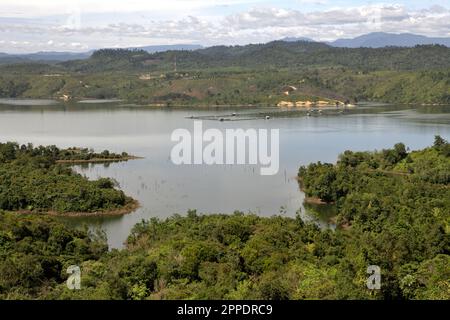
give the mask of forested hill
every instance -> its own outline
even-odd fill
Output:
[[[375,49],[367,48],[335,48],[322,43],[301,41],[295,42],[276,41],[265,44],[226,47],[218,46],[192,51],[169,51],[151,54],[143,50],[111,49],[98,50],[88,59],[49,64],[39,63],[28,63],[0,65],[0,98],[43,98],[76,100],[85,98],[104,99],[116,98],[141,104],[154,104],[163,106],[188,105],[216,106],[221,105],[239,105],[272,106],[287,103],[294,104],[299,101],[328,101],[332,104],[338,101],[370,101],[394,103],[435,104],[450,104],[450,48],[437,45],[417,46],[413,48],[388,47]],[[296,88],[295,92],[285,94],[285,87]]]
[[[269,66],[290,68],[291,67],[332,66],[342,66],[372,70],[418,70],[446,68],[450,67],[450,48],[443,46],[418,46],[414,48],[403,48],[389,47],[376,49],[366,48],[335,48],[322,43],[318,43],[303,41],[294,42],[276,41],[265,44],[228,47],[213,47],[200,50],[183,55],[179,63],[186,64],[186,68],[191,63],[196,63],[200,66],[214,66],[218,64],[222,66],[259,67],[265,67]],[[169,52],[165,55],[171,56],[175,52]]]
[[[60,64],[65,68],[74,71],[84,71],[88,72],[118,70],[156,70],[173,69],[176,62],[178,68],[185,69],[194,69],[216,67],[241,67],[257,69],[273,67],[278,68],[334,66],[340,66],[370,71],[375,70],[424,70],[450,68],[450,48],[438,45],[417,46],[413,48],[387,47],[383,48],[335,48],[322,43],[318,43],[302,41],[294,42],[276,41],[265,44],[240,46],[218,46],[192,51],[170,51],[150,54],[142,50],[104,49],[96,51],[89,60],[71,61]]]

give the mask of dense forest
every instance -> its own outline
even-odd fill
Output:
[[[21,63],[0,65],[0,97],[25,98],[60,98],[65,96],[69,99],[96,98],[116,98],[143,104],[155,104],[167,106],[179,105],[275,105],[281,101],[316,100],[345,101],[371,101],[405,103],[450,104],[450,48],[438,45],[418,46],[411,48],[389,47],[376,49],[364,48],[334,48],[322,43],[276,41],[265,44],[227,47],[221,46],[191,51],[170,51],[150,54],[142,50],[110,49],[98,50],[88,59],[54,63]],[[287,86],[295,87],[296,91],[286,96],[283,89]]]
[[[410,152],[401,142],[390,149],[374,152],[343,152],[336,165],[317,163],[299,169],[299,177],[303,188],[308,196],[318,198],[337,207],[336,230],[320,229],[313,223],[305,223],[300,217],[292,218],[277,216],[267,218],[237,212],[232,215],[201,215],[192,210],[184,217],[177,215],[164,220],[154,218],[136,225],[129,236],[124,249],[108,251],[104,239],[101,235],[71,229],[51,217],[32,215],[21,216],[13,213],[0,213],[0,298],[49,299],[450,299],[449,240],[450,224],[450,144],[441,137],[436,137],[434,145],[423,150]],[[65,283],[67,266],[74,264],[81,267],[81,290],[69,290]],[[378,265],[381,269],[381,290],[369,290],[366,286],[368,265]]]
[[[99,154],[90,150],[74,148],[66,149],[59,149],[54,146],[45,147],[41,146],[35,148],[32,144],[24,145],[9,142],[0,144],[0,210],[42,213],[53,213],[57,214],[78,213],[82,214],[104,212],[111,212],[133,206],[134,201],[119,190],[115,189],[116,183],[110,179],[104,178],[95,181],[91,181],[76,172],[71,168],[58,162],[84,161],[104,159],[121,159],[129,156],[125,153],[120,155],[112,153],[106,150]]]

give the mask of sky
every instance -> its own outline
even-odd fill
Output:
[[[406,1],[401,0],[392,2],[351,0],[163,0],[0,0],[0,52],[13,53],[26,53],[42,51],[65,51],[82,52],[100,48],[133,47],[152,45],[181,44],[199,44],[204,46],[221,45],[239,45],[251,43],[261,43],[288,37],[305,37],[320,41],[329,41],[341,38],[350,38],[371,32],[413,33],[436,37],[450,37],[450,0]]]

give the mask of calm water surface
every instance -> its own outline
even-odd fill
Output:
[[[299,189],[295,176],[299,166],[315,161],[335,162],[338,154],[346,150],[369,150],[387,148],[398,142],[403,142],[413,150],[433,144],[434,135],[439,134],[450,140],[450,107],[417,107],[395,106],[361,107],[339,115],[335,110],[325,111],[323,115],[307,117],[302,114],[291,117],[237,121],[203,121],[203,127],[223,130],[227,128],[255,128],[280,129],[280,169],[278,174],[273,176],[260,176],[258,166],[246,165],[203,165],[175,166],[170,160],[170,152],[174,143],[169,140],[173,130],[179,128],[193,129],[193,121],[190,116],[205,116],[231,114],[232,110],[158,110],[139,107],[121,106],[119,102],[83,105],[63,105],[38,101],[6,101],[0,99],[0,141],[13,141],[46,145],[54,144],[61,148],[75,146],[88,147],[100,151],[107,149],[114,152],[124,151],[145,158],[128,162],[103,165],[76,166],[76,170],[90,178],[107,177],[115,178],[126,193],[140,201],[142,207],[132,214],[121,217],[72,218],[70,223],[80,225],[84,223],[104,229],[111,247],[121,247],[134,224],[144,219],[155,217],[168,217],[175,213],[185,214],[189,208],[204,213],[231,213],[236,210],[256,213],[262,216],[281,214],[292,217],[301,209],[303,219],[314,219],[303,206],[304,195]],[[236,110],[240,115],[255,112],[251,110]],[[326,227],[328,223],[320,218],[317,222]]]

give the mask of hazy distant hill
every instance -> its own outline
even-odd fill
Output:
[[[239,56],[253,60],[253,53],[256,52],[258,56],[269,54],[283,46],[282,43],[292,44],[283,49],[298,51],[300,47],[300,52],[315,50],[322,50],[329,51],[328,46],[342,48],[379,48],[396,46],[397,47],[413,47],[417,45],[429,45],[436,44],[450,47],[450,38],[434,38],[407,33],[398,34],[378,32],[376,33],[371,33],[350,39],[339,39],[332,42],[322,43],[306,37],[285,37],[279,41],[275,41],[264,44],[252,44],[244,46],[216,46],[206,48],[200,45],[190,44],[158,45],[126,48],[129,49],[142,50],[150,54],[174,51],[197,52],[198,54],[191,55],[190,58],[194,56],[203,57],[208,64],[208,58],[214,56],[214,60],[218,58],[230,58]],[[79,53],[67,52],[40,52],[28,54],[12,54],[0,53],[0,64],[7,64],[29,62],[37,61],[42,62],[63,62],[73,60],[81,60],[91,57],[93,51]],[[343,52],[335,52],[334,53],[340,54]],[[280,54],[285,55],[282,51]]]
[[[0,63],[14,63],[35,61],[48,62],[60,62],[72,60],[82,59],[86,59],[90,57],[92,53],[92,51],[88,52],[81,53],[65,52],[40,52],[28,54],[12,54],[0,53]]]
[[[66,61],[75,60],[87,59],[92,55],[93,51],[86,52],[77,53],[71,52],[41,52],[26,54],[12,54],[0,53],[0,63],[4,64],[15,63],[38,61],[43,62],[62,62]],[[135,48],[128,48],[131,49],[136,49],[143,50],[149,53],[163,52],[173,50],[183,50],[190,51],[204,48],[200,45],[180,44],[174,45],[163,45],[147,46]]]
[[[351,39],[339,39],[328,44],[337,47],[342,47],[355,48],[362,47],[379,48],[389,46],[412,47],[419,45],[423,45],[438,44],[450,47],[450,38],[434,38],[407,33],[399,34],[377,32],[375,33],[371,33]]]

